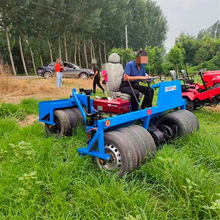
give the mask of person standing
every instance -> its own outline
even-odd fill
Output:
[[[61,58],[58,58],[56,59],[55,68],[57,83],[57,87],[60,88],[61,88],[62,84],[63,72],[64,66],[63,66]]]
[[[104,84],[105,89],[104,93],[106,97],[109,89],[108,79],[108,75],[106,70],[103,70],[102,72],[102,76],[104,79],[102,82],[103,86]]]
[[[100,81],[100,71],[98,66],[96,65],[98,64],[93,64],[92,69],[94,72],[93,87],[93,92],[95,95],[96,91],[96,86],[97,84],[99,88],[102,89],[102,90],[104,94],[104,88],[101,86]]]

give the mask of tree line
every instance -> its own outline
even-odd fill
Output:
[[[160,8],[155,1],[149,0],[79,0],[61,0],[57,1],[53,0],[1,0],[0,5],[0,54],[6,62],[11,63],[13,74],[24,73],[27,75],[33,70],[36,74],[36,67],[54,61],[56,57],[60,57],[64,60],[73,62],[81,66],[88,68],[93,58],[96,58],[100,64],[106,62],[108,53],[112,48],[125,48],[125,24],[128,28],[128,45],[133,52],[145,47],[162,49],[166,38],[167,26],[167,21]]]
[[[176,39],[174,46],[166,55],[163,47],[153,46],[155,47],[149,46],[145,48],[148,52],[149,58],[149,62],[146,68],[147,73],[152,74],[170,74],[170,70],[176,70],[177,74],[182,69],[186,70],[187,72],[191,74],[195,73],[201,69],[214,70],[220,70],[220,22],[218,21],[207,29],[202,30],[198,33],[197,37],[187,34],[183,33]],[[135,53],[132,49],[114,48],[109,53],[115,52],[119,54],[121,58],[123,66],[130,60],[135,59]]]
[[[164,65],[168,68],[176,69],[177,72],[182,67],[190,72],[194,72],[200,69],[205,68],[209,70],[215,70],[220,69],[220,22],[218,21],[207,29],[201,30],[196,37],[188,34],[182,33],[180,35],[176,40],[175,46],[172,48],[168,54]]]

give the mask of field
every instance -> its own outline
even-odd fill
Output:
[[[78,156],[77,148],[85,146],[87,138],[84,131],[85,127],[80,127],[75,136],[61,138],[47,137],[43,125],[37,121],[39,100],[68,97],[73,86],[80,87],[86,83],[87,88],[91,87],[92,80],[84,82],[72,80],[64,80],[64,90],[57,90],[53,78],[49,83],[45,80],[11,80],[5,79],[10,86],[13,81],[13,88],[9,87],[1,90],[0,128],[0,219],[108,219],[124,219],[128,220],[141,219],[220,219],[220,119],[219,106],[214,111],[210,108],[205,108],[195,113],[200,123],[200,130],[187,137],[182,137],[160,147],[155,157],[135,171],[121,178],[116,173],[112,174],[99,170],[94,164],[92,158],[88,156],[82,158]]]

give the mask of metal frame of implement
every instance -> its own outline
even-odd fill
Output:
[[[152,88],[159,88],[157,102],[156,106],[137,111],[124,114],[109,118],[99,120],[95,120],[94,126],[87,126],[86,130],[88,131],[95,128],[96,130],[95,134],[89,142],[87,148],[81,147],[78,151],[81,156],[89,155],[100,158],[106,160],[110,159],[110,155],[105,154],[104,145],[104,132],[109,130],[113,130],[118,128],[132,124],[136,121],[140,119],[144,120],[144,128],[148,130],[149,123],[155,119],[158,116],[162,114],[166,111],[177,108],[186,109],[186,100],[182,99],[181,85],[179,80],[174,81],[163,82],[153,85]],[[54,125],[53,116],[54,110],[58,109],[62,109],[69,108],[76,106],[78,107],[82,115],[85,122],[86,122],[86,114],[82,106],[87,106],[87,99],[86,95],[82,94],[76,92],[76,89],[72,89],[72,96],[68,99],[52,101],[42,102],[39,103],[39,121],[52,125]],[[92,150],[92,146],[98,139],[98,151]],[[91,99],[90,104],[92,113],[94,112],[93,108],[93,99]],[[49,120],[45,119],[49,116]]]

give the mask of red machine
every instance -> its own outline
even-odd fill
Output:
[[[185,82],[183,86],[182,84],[182,94],[183,98],[187,100],[187,109],[191,111],[202,108],[204,105],[209,106],[216,106],[220,101],[220,72],[219,70],[217,71],[208,71],[206,72],[200,71],[199,74],[203,83],[203,85],[197,83],[187,84]]]
[[[105,112],[118,114],[122,114],[130,112],[130,102],[119,99],[107,100],[109,99],[97,99],[93,101],[93,105],[94,109],[100,111]]]

